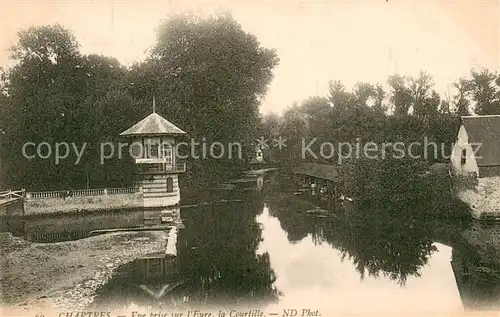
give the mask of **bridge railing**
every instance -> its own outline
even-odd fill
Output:
[[[110,188],[88,189],[69,190],[57,191],[33,192],[27,193],[26,197],[33,199],[54,198],[75,197],[90,196],[109,195],[124,194],[135,193],[140,192],[140,187],[128,187],[126,188]]]
[[[9,189],[9,190],[4,191],[0,191],[0,200],[7,200],[19,198],[24,197],[26,191],[23,189],[14,191]]]
[[[127,188],[111,188],[107,189],[107,194],[120,194],[135,193],[140,191],[140,188],[138,187],[129,187]]]

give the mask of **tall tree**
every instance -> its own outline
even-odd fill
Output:
[[[329,81],[329,94],[328,98],[335,108],[347,108],[353,105],[355,101],[355,96],[351,92],[347,91],[345,86],[339,80]]]
[[[470,90],[471,82],[465,78],[461,78],[457,81],[453,85],[456,90],[456,92],[453,98],[454,108],[454,112],[459,116],[466,116],[470,115],[470,101],[468,97]]]
[[[222,13],[214,16],[202,17],[186,14],[176,15],[162,22],[158,29],[156,42],[152,48],[146,61],[133,66],[128,77],[130,94],[138,100],[151,100],[152,95],[156,96],[158,113],[187,131],[190,137],[201,141],[204,137],[207,143],[220,142],[226,145],[230,142],[240,142],[244,160],[229,159],[228,153],[221,159],[192,160],[190,170],[185,180],[192,178],[193,182],[183,182],[193,188],[197,188],[196,183],[201,184],[200,178],[206,178],[206,183],[217,182],[234,174],[243,167],[246,160],[245,153],[251,153],[250,148],[254,141],[260,121],[259,107],[273,77],[272,71],[279,61],[275,50],[264,48],[254,35],[246,32],[229,14]]]
[[[109,135],[116,135],[130,123],[135,110],[116,100],[103,111],[102,107],[103,101],[109,100],[108,93],[114,89],[120,89],[120,83],[127,70],[115,59],[96,55],[84,56],[78,51],[78,44],[71,32],[58,25],[51,26],[33,27],[20,32],[18,41],[12,48],[12,55],[16,64],[6,72],[3,87],[6,96],[5,107],[2,107],[8,122],[5,137],[9,142],[7,146],[9,156],[6,160],[7,170],[11,186],[40,190],[76,187],[83,187],[89,184],[89,171],[102,176],[92,178],[92,186],[102,185],[109,178],[115,179],[117,183],[107,185],[121,185],[120,175],[126,174],[124,169],[111,175],[102,172],[104,166],[100,166],[96,151],[99,142],[109,139]],[[57,142],[73,143],[80,149],[86,144],[83,159],[75,166],[76,158],[73,151],[68,158],[56,164],[53,155],[47,159],[37,157],[30,159],[23,156],[22,149],[25,142],[48,142],[53,152]]]
[[[428,72],[421,71],[417,77],[408,77],[408,85],[411,92],[412,97],[413,101],[413,113],[418,116],[422,116],[426,117],[433,116],[437,114],[439,110],[441,99],[439,94],[431,88],[435,85],[434,84],[432,77]]]
[[[263,116],[260,131],[260,135],[258,137],[263,136],[267,138],[277,137],[279,134],[279,128],[281,123],[281,119],[278,114],[274,113],[270,113]]]
[[[498,85],[495,83],[498,76],[496,73],[486,69],[478,71],[472,69],[471,76],[472,74],[471,87],[472,95],[476,103],[475,110],[475,114],[487,115],[500,114],[500,94]]]
[[[231,140],[243,142],[251,139],[254,134],[259,118],[258,108],[272,78],[272,69],[279,63],[275,51],[262,47],[255,36],[244,31],[238,23],[228,14],[219,15],[202,18],[190,15],[177,15],[163,22],[158,29],[157,41],[152,50],[150,59],[157,74],[153,89],[164,102],[158,106],[167,116],[189,118],[186,122],[191,126],[184,127],[194,135],[202,136],[222,142]]]
[[[11,49],[13,59],[17,62],[15,66],[7,71],[5,90],[8,96],[8,109],[9,126],[8,133],[5,137],[10,140],[9,147],[9,165],[11,182],[18,183],[26,183],[28,179],[36,186],[49,183],[58,178],[61,168],[53,166],[53,160],[50,164],[47,160],[36,159],[29,161],[22,156],[21,150],[24,142],[46,142],[53,144],[57,141],[72,137],[64,135],[65,123],[71,119],[72,108],[82,100],[81,88],[82,84],[79,80],[78,74],[80,70],[80,55],[78,51],[78,44],[70,32],[59,25],[34,27],[18,32],[18,42]],[[47,171],[40,175],[41,170]]]
[[[300,103],[300,106],[298,106],[297,110],[306,114],[313,116],[319,115],[330,109],[330,103],[328,99],[323,97],[315,96],[311,96]]]
[[[371,84],[370,83],[358,82],[355,86],[354,90],[354,94],[358,103],[362,105],[366,105],[369,99],[372,98],[376,98],[377,96],[377,91],[375,87]]]
[[[387,94],[382,86],[378,84],[377,86],[376,84],[374,95],[373,94],[374,102],[373,107],[375,111],[380,112],[385,114],[387,112],[388,108],[387,104],[384,102]]]
[[[406,78],[400,75],[396,74],[389,77],[388,82],[391,89],[390,96],[390,100],[392,104],[393,108],[393,114],[399,116],[408,114],[409,111],[414,101],[411,90],[407,86],[406,82]]]

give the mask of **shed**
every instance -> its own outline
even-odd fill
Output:
[[[338,170],[336,166],[327,164],[309,163],[305,163],[296,167],[292,170],[294,174],[305,175],[314,178],[337,182],[339,181],[339,174]]]
[[[451,169],[454,175],[470,175],[474,173],[479,177],[483,177],[500,176],[500,115],[486,115],[482,116],[461,116],[461,125],[458,132],[456,142],[453,148],[452,154],[450,159]]]

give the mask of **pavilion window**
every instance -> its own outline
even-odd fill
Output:
[[[144,156],[143,149],[144,149],[142,141],[134,141],[130,146],[130,151],[133,158],[143,158]]]
[[[466,161],[467,152],[466,149],[462,149],[461,158],[461,165],[465,165]]]
[[[149,153],[148,154],[149,158],[158,158],[158,144],[151,144],[149,149]]]
[[[173,179],[172,177],[168,177],[166,180],[167,192],[173,192]]]
[[[167,145],[164,145],[162,148],[162,157],[167,165],[172,165],[173,163],[172,151],[172,147]]]

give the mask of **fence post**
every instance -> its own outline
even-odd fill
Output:
[[[108,195],[108,191],[106,187],[104,190],[104,195]]]

